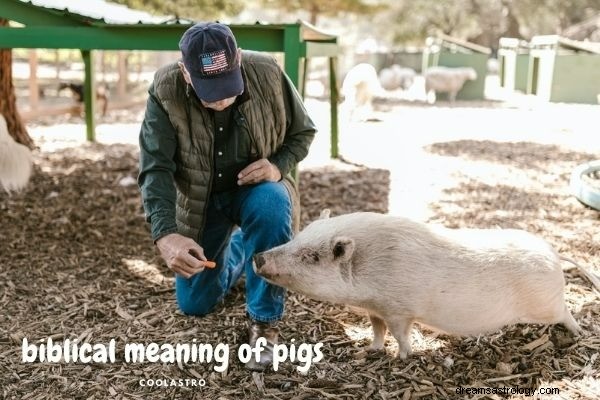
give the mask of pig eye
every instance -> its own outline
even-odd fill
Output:
[[[302,255],[302,261],[306,263],[312,263],[310,264],[318,263],[320,258],[319,259],[319,254],[316,252],[307,252]]]

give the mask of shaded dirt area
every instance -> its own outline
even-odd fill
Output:
[[[239,285],[216,312],[204,318],[185,317],[176,308],[171,274],[154,251],[143,215],[138,189],[131,179],[137,177],[137,148],[123,145],[88,145],[37,156],[35,177],[26,191],[11,196],[0,194],[0,390],[3,399],[364,399],[467,398],[455,392],[459,386],[542,388],[560,389],[562,398],[590,399],[600,392],[598,377],[600,366],[600,305],[588,281],[573,270],[566,273],[568,304],[586,334],[576,342],[562,326],[520,325],[477,338],[455,338],[423,330],[413,333],[414,356],[405,361],[394,359],[395,342],[388,334],[385,353],[366,354],[361,348],[371,342],[368,319],[340,306],[317,302],[292,294],[287,298],[287,314],[281,326],[284,343],[323,343],[324,359],[311,367],[306,376],[295,370],[299,363],[284,362],[276,373],[250,374],[237,362],[237,347],[245,341],[245,310],[243,289]],[[473,173],[463,170],[434,206],[437,221],[451,227],[524,227],[550,240],[561,252],[588,265],[600,265],[599,213],[580,204],[563,191],[570,170],[589,155],[560,150],[561,155],[548,154],[548,148],[523,150],[523,144],[501,146],[494,142],[435,143],[428,151],[448,157],[459,157],[475,162]],[[342,164],[300,172],[304,225],[317,217],[323,208],[330,207],[334,215],[356,211],[388,211],[389,171]],[[194,339],[199,343],[230,344],[229,370],[222,373],[214,372],[215,363],[195,363],[185,366],[158,363],[126,364],[121,360],[125,343],[191,343]],[[117,362],[113,364],[21,363],[22,338],[35,342],[49,337],[58,340],[78,338],[80,342],[105,343],[117,339]],[[205,387],[142,387],[138,381],[148,379],[205,379]],[[501,166],[486,175],[482,161]],[[496,183],[482,180],[482,175],[496,179]]]
[[[451,228],[469,227],[482,228],[497,227],[523,229],[539,235],[549,241],[561,252],[596,266],[600,265],[600,245],[599,212],[578,202],[569,192],[569,181],[571,173],[575,167],[595,158],[594,154],[572,151],[559,146],[527,142],[505,143],[490,141],[463,140],[429,145],[426,149],[435,154],[460,158],[468,161],[463,169],[454,174],[452,185],[447,189],[437,203],[431,205],[438,219]]]
[[[432,144],[428,149],[431,153],[464,158],[470,160],[482,160],[495,163],[543,173],[551,172],[554,167],[559,167],[565,163],[581,163],[595,158],[598,155],[570,151],[557,145],[526,142],[498,142],[490,140],[458,140],[450,142]]]

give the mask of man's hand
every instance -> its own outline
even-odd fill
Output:
[[[192,276],[204,270],[203,261],[207,260],[204,254],[203,248],[197,244],[194,240],[179,234],[173,233],[160,238],[156,243],[161,255],[171,270],[176,273],[188,279]]]
[[[238,175],[238,185],[246,185],[259,183],[265,181],[277,182],[282,179],[279,169],[267,159],[263,158],[250,164],[241,171]]]

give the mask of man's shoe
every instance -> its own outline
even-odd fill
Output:
[[[273,363],[273,357],[274,345],[278,343],[279,330],[275,322],[271,323],[267,323],[251,320],[250,319],[248,331],[248,344],[254,349],[258,338],[263,337],[266,339],[266,344],[264,344],[264,348],[260,354],[260,359],[257,363],[254,352],[251,358],[245,365],[246,368],[253,371],[263,372]]]

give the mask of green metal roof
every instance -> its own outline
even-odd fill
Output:
[[[0,0],[0,17],[24,24],[25,28],[6,27],[0,28],[0,48],[66,48],[88,50],[100,49],[109,50],[177,50],[179,40],[184,31],[192,25],[193,21],[177,19],[167,19],[159,23],[140,20],[136,23],[119,23],[109,22],[107,17],[96,17],[75,12],[68,8],[54,8],[37,5],[32,1],[12,0]],[[296,24],[274,24],[230,25],[241,48],[272,52],[284,52],[287,40],[292,41],[291,35],[295,36],[294,40],[300,45],[299,57],[331,56],[337,54],[336,36],[322,32],[304,21]],[[81,9],[88,2],[79,2]]]
[[[174,18],[165,16],[157,16],[147,12],[133,9],[123,5],[104,0],[87,0],[83,1],[73,0],[19,0],[31,7],[38,7],[74,20],[85,23],[92,23],[96,22],[118,24],[157,23],[163,23]]]
[[[78,9],[85,9],[86,4],[91,4],[100,0],[69,2],[65,0],[0,0],[0,17],[21,23],[24,27],[0,27],[0,48],[41,48],[93,50],[177,50],[180,37],[194,22],[187,20],[169,19],[161,23],[148,23],[149,17],[134,23],[112,23],[106,21],[112,19],[101,15],[84,15],[67,7],[66,4],[78,4]],[[320,57],[335,57],[339,52],[336,36],[320,31],[308,23],[299,21],[295,24],[268,24],[230,25],[240,47],[246,49],[269,52],[285,52],[285,70],[297,86],[299,81],[299,62],[301,58]],[[58,4],[57,8],[37,4]]]
[[[138,14],[140,18],[119,19],[105,14],[101,8],[95,13],[86,12],[90,6],[102,0],[77,1],[59,0],[0,0],[0,17],[23,24],[24,27],[0,27],[0,48],[30,48],[81,49],[86,69],[85,92],[86,118],[88,129],[88,136],[92,141],[94,136],[93,107],[94,99],[92,50],[178,50],[178,44],[182,35],[194,22],[189,20],[167,19],[159,23],[155,22],[154,17],[146,13]],[[296,86],[302,88],[300,69],[301,60],[314,57],[330,57],[331,114],[332,136],[337,136],[337,89],[334,58],[340,53],[336,36],[322,31],[305,22],[300,21],[294,24],[253,24],[247,25],[235,24],[229,25],[233,32],[240,47],[246,49],[269,52],[281,52],[285,53],[284,70]],[[108,2],[104,11],[108,11],[109,7],[120,7]],[[127,9],[132,14],[134,10]]]

